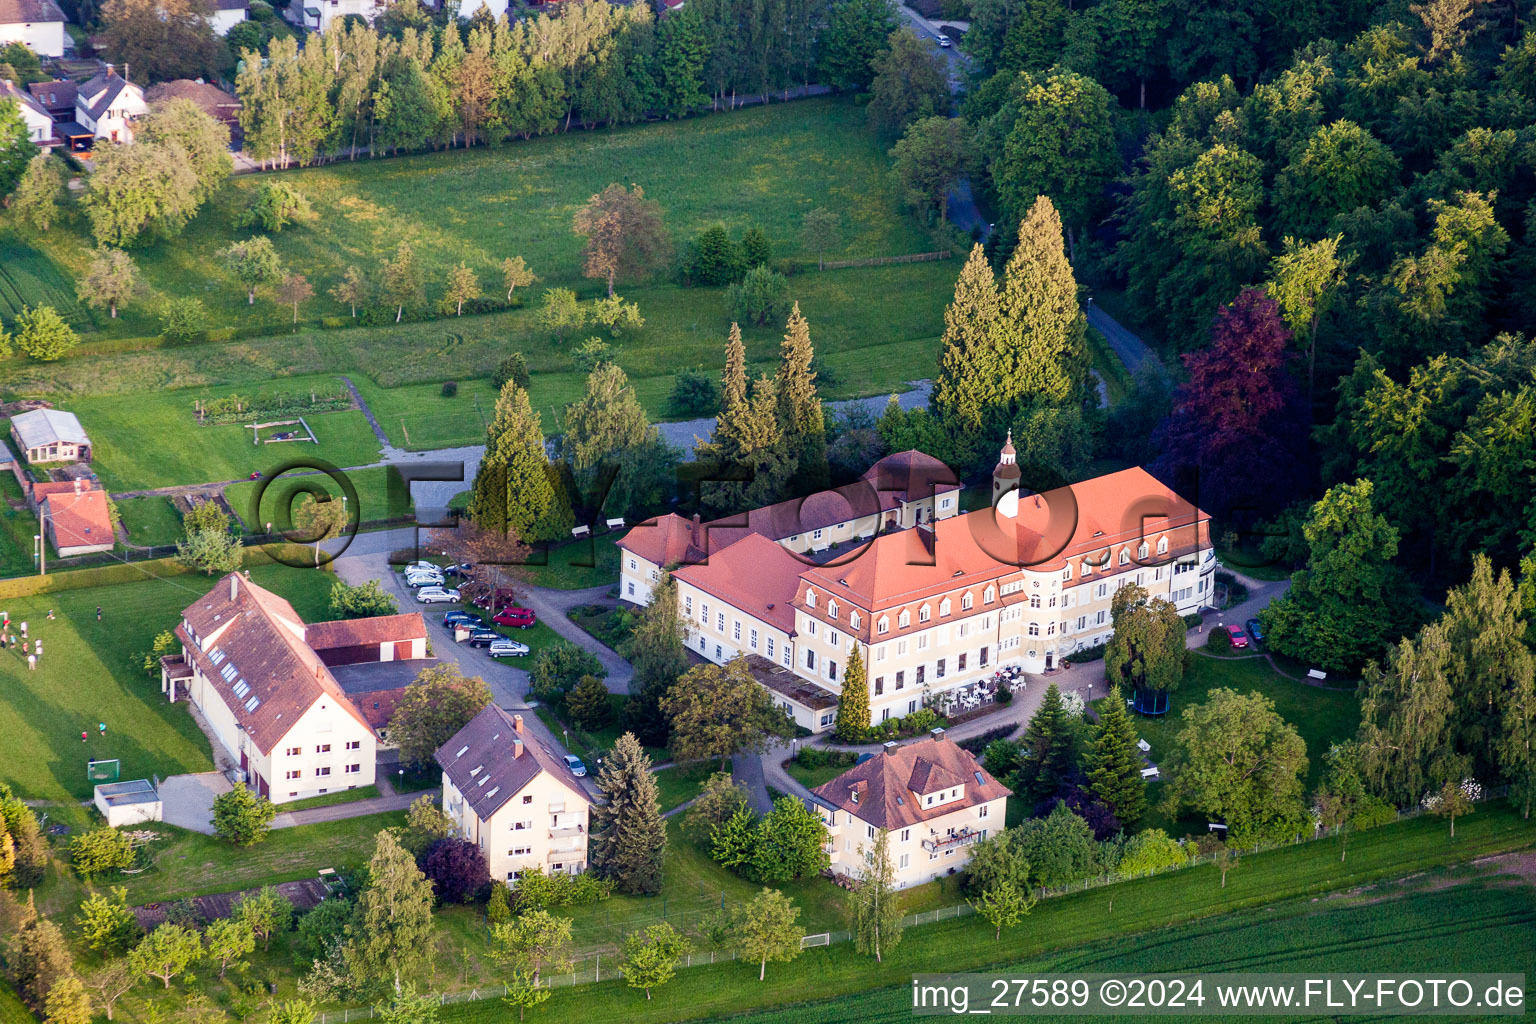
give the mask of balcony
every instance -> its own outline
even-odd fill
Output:
[[[578,823],[574,825],[559,827],[552,827],[549,831],[549,838],[552,840],[564,839],[584,835],[584,827]]]
[[[569,863],[573,861],[583,861],[585,857],[585,850],[583,845],[564,849],[552,849],[548,852],[546,860],[550,863]]]
[[[930,853],[953,849],[974,843],[983,837],[983,831],[971,829],[967,827],[959,830],[951,830],[945,835],[932,837],[922,840],[921,845],[924,850]]]

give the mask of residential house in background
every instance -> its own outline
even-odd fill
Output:
[[[93,455],[90,440],[74,413],[56,409],[36,409],[13,416],[11,420],[11,437],[16,447],[27,461],[32,464],[62,462],[90,462]]]
[[[177,79],[153,85],[145,91],[146,102],[151,106],[171,99],[182,98],[190,100],[211,117],[226,125],[230,131],[232,150],[239,151],[243,145],[243,130],[239,124],[240,101],[234,96],[213,85],[202,80]]]
[[[0,0],[0,46],[20,42],[40,56],[51,57],[62,57],[69,39],[65,27],[65,16],[55,0]]]
[[[104,71],[77,87],[75,120],[97,139],[118,143],[130,143],[134,140],[133,123],[148,111],[143,89],[125,79],[109,64]]]
[[[55,123],[48,110],[28,91],[24,91],[8,80],[0,78],[0,102],[7,100],[13,101],[18,108],[30,141],[41,149],[50,150],[61,142],[55,131]]]
[[[107,493],[94,486],[94,481],[74,480],[57,483],[39,499],[37,506],[40,522],[48,540],[60,558],[109,551],[113,548],[115,540]]]
[[[624,600],[645,604],[662,571],[673,567],[688,647],[709,662],[723,663],[739,655],[757,655],[836,699],[853,644],[862,647],[873,723],[913,713],[927,703],[971,699],[999,668],[1013,665],[1029,673],[1054,673],[1074,651],[1104,643],[1111,634],[1110,607],[1115,590],[1132,583],[1190,613],[1209,601],[1216,562],[1209,538],[1209,517],[1138,467],[1037,495],[1019,496],[1019,470],[1010,440],[1001,450],[990,507],[960,515],[956,491],[921,453],[900,453],[871,468],[879,501],[855,500],[843,489],[708,524],[668,515],[639,525],[620,541],[620,587]],[[776,673],[755,675],[797,724],[816,732],[831,727],[836,715]],[[814,514],[808,522],[783,510],[792,503]]]
[[[214,9],[208,20],[210,26],[216,35],[224,37],[234,26],[248,19],[249,0],[215,0]]]
[[[428,666],[425,623],[418,613],[306,625],[288,602],[234,572],[186,609],[176,631],[182,653],[162,658],[162,690],[172,702],[184,695],[200,710],[216,751],[222,749],[255,791],[279,803],[374,784],[378,741],[375,726],[358,706],[359,694],[402,687],[400,679]],[[339,683],[338,675],[347,675],[352,685]]]
[[[524,728],[523,718],[491,703],[438,750],[435,757],[443,772],[442,808],[466,840],[476,843],[485,854],[491,878],[515,886],[525,871],[537,867],[549,874],[579,874],[586,869],[590,801],[563,761]]]
[[[989,834],[1004,830],[1006,798],[1012,793],[985,771],[973,756],[935,729],[930,738],[904,745],[888,742],[880,753],[812,791],[817,811],[828,828],[832,872],[862,878],[879,831],[887,832],[895,885],[899,888],[922,884],[956,872],[969,861],[972,845]]]
[[[332,22],[350,15],[359,16],[371,24],[384,5],[378,0],[293,0],[288,19],[293,23],[314,32],[325,32]]]

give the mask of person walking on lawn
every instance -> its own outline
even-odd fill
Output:
[[[36,655],[28,655],[28,660],[29,670],[35,670],[37,661]]]

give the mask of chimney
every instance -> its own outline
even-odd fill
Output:
[[[886,741],[882,746],[883,750],[886,755],[893,755],[899,745],[894,741]]]
[[[73,480],[74,494],[78,494],[82,493],[82,480],[77,478]]]
[[[702,549],[703,545],[702,540],[701,515],[697,512],[693,515],[692,524],[692,542],[695,547]]]
[[[514,729],[517,733],[521,734],[523,730],[523,718],[521,714],[513,715],[513,721]],[[519,739],[518,744],[522,743]]]
[[[230,586],[229,597],[230,601],[236,600],[238,588],[238,573],[231,573],[229,580]]]
[[[930,735],[932,739],[940,741],[944,739],[945,735],[945,729],[941,727],[936,727],[930,730]]]

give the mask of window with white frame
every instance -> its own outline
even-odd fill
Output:
[[[996,589],[992,586],[988,586],[984,592],[983,599],[984,605],[993,603],[996,598]]]
[[[1031,636],[1039,636],[1039,628],[1038,624],[1033,622],[1028,624],[1027,629],[1027,634]]]
[[[805,602],[807,606],[812,608],[816,607],[816,592],[813,590],[808,588],[805,595]]]
[[[1130,560],[1129,548],[1122,548],[1119,557],[1119,564],[1123,566],[1129,564]]]
[[[850,628],[856,630],[860,628],[861,622],[861,617],[857,611],[850,611],[849,622]]]
[[[752,650],[758,650],[758,630],[752,629],[749,633],[749,645]]]
[[[939,613],[941,617],[947,616],[951,614],[952,606],[950,599],[946,597],[940,602]]]
[[[733,620],[733,640],[740,642],[742,633],[742,624],[740,620]]]
[[[1150,550],[1148,544],[1144,541],[1138,546],[1137,557],[1140,559],[1144,559],[1148,557]]]
[[[717,632],[723,633],[725,629],[725,618],[723,612],[717,612],[716,619],[716,626]]]
[[[903,629],[908,628],[910,624],[910,610],[904,609],[900,614],[898,621],[898,626]]]
[[[766,653],[768,658],[772,659],[774,655],[775,639],[771,636],[766,639]]]
[[[1159,554],[1166,554],[1168,550],[1168,541],[1166,536],[1158,538],[1157,550]]]
[[[889,616],[882,616],[877,622],[877,633],[884,634],[889,631]]]
[[[839,607],[835,599],[829,599],[827,603],[826,610],[828,617],[834,619],[838,618],[838,611]]]
[[[925,603],[919,609],[919,623],[925,623],[929,621],[931,617],[931,609],[929,605]]]

